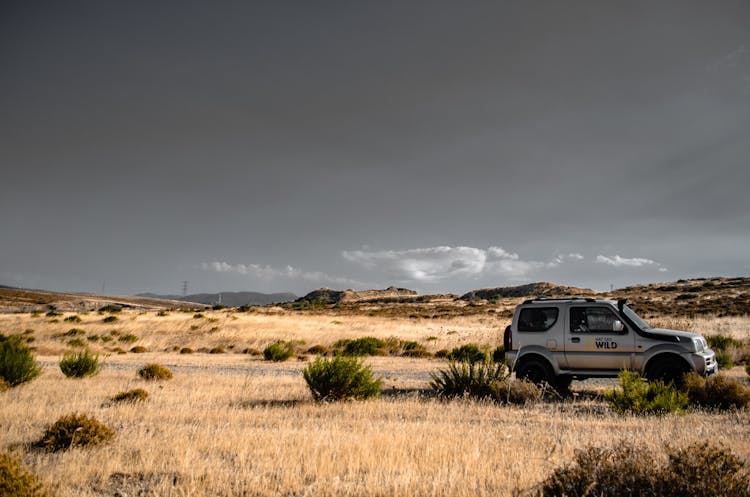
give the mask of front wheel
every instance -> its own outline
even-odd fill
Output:
[[[684,375],[691,370],[685,362],[677,358],[669,357],[671,358],[658,359],[656,363],[649,367],[646,376],[649,381],[660,380],[666,384],[670,383],[678,387],[682,385]]]
[[[531,359],[523,360],[516,371],[516,376],[518,379],[527,380],[536,384],[544,384],[553,385],[554,381],[554,375],[550,367],[546,361],[540,359],[532,358]]]

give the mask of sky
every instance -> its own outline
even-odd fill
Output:
[[[394,1],[233,1],[3,1],[0,13],[0,285],[128,295],[140,292],[181,293],[186,280],[189,293],[226,291],[293,292],[299,295],[320,287],[366,289],[393,285],[430,293],[460,293],[473,289],[545,281],[603,290],[634,284],[711,276],[748,276],[750,267],[750,2],[744,1]]]

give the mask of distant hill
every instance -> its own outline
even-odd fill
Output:
[[[547,282],[538,282],[524,285],[480,289],[471,291],[466,293],[459,298],[463,300],[469,301],[481,299],[489,300],[497,298],[542,297],[584,296],[583,295],[589,296],[595,294],[593,290],[575,287],[558,285]]]
[[[179,295],[161,295],[150,293],[141,293],[136,296],[143,297],[200,303],[208,305],[212,305],[219,304],[230,307],[237,307],[245,305],[265,305],[288,302],[295,300],[297,296],[291,293],[277,293],[267,294],[256,292],[222,292],[218,293],[200,293],[183,296]]]
[[[341,291],[324,288],[315,290],[296,300],[296,302],[318,302],[324,304],[351,303],[358,302],[367,302],[387,300],[391,301],[402,299],[409,299],[417,296],[417,292],[409,289],[403,288],[390,287],[382,290],[375,289],[371,290],[355,291],[350,289]]]

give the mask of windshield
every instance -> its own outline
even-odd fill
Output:
[[[651,326],[647,323],[631,309],[626,305],[623,309],[624,314],[632,321],[642,330],[651,329]]]

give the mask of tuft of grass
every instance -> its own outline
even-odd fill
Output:
[[[222,346],[218,346],[210,349],[209,352],[211,354],[221,354],[226,353],[226,351],[224,347]]]
[[[127,343],[131,343],[135,342],[139,340],[139,337],[134,334],[130,333],[131,334],[127,334],[119,336],[118,340],[121,342]]]
[[[287,360],[293,356],[295,351],[293,346],[290,342],[278,341],[267,346],[263,351],[263,355],[266,360],[277,362],[282,362]]]
[[[379,396],[382,388],[382,380],[373,378],[371,366],[365,366],[362,360],[355,357],[338,356],[328,359],[319,356],[303,370],[303,376],[313,397],[317,401],[335,401],[349,399],[363,400]]]
[[[78,328],[71,328],[63,335],[65,336],[74,337],[81,336],[86,334],[85,330]]]
[[[731,348],[743,348],[743,343],[735,338],[725,335],[706,335],[705,338],[709,345],[713,350],[718,352],[722,351],[726,351]]]
[[[628,413],[643,415],[652,414],[683,413],[688,406],[689,402],[687,393],[675,389],[659,380],[650,382],[645,382],[638,373],[625,370],[618,375],[620,383],[620,389],[614,389],[605,393],[605,398],[616,412],[621,414]]]
[[[732,379],[723,374],[715,375],[705,378],[695,373],[690,373],[685,376],[683,388],[688,396],[690,403],[703,407],[720,410],[737,409],[742,409],[750,405],[750,388],[738,381]]]
[[[492,396],[497,402],[509,404],[515,404],[524,405],[536,403],[542,400],[544,392],[545,391],[536,384],[527,380],[512,380],[506,377],[504,380],[491,383],[490,388],[492,391]]]
[[[76,447],[89,447],[104,443],[114,438],[114,431],[95,418],[75,413],[63,416],[48,428],[36,445],[50,452],[57,452]]]
[[[194,349],[188,347],[184,347],[179,350],[180,354],[190,354],[194,353]]]
[[[334,349],[340,354],[348,356],[366,356],[385,355],[384,349],[386,345],[385,341],[378,338],[368,336],[355,339],[343,339],[339,340],[334,343]]]
[[[306,352],[309,354],[316,355],[328,355],[330,352],[330,348],[324,345],[315,345],[308,348]]]
[[[11,387],[17,386],[30,381],[40,375],[42,371],[33,354],[29,348],[22,341],[20,337],[6,337],[0,333],[0,378]]]
[[[144,389],[138,388],[120,392],[110,399],[114,402],[127,402],[129,403],[142,402],[146,400],[148,396],[148,392]]]
[[[716,359],[719,366],[719,369],[724,370],[732,369],[734,367],[734,363],[732,357],[726,352],[716,352]]]
[[[172,378],[173,374],[171,370],[162,365],[156,363],[152,363],[144,366],[137,371],[137,374],[142,378],[146,380],[167,380]]]
[[[10,497],[43,497],[46,495],[36,476],[27,469],[18,458],[9,452],[4,451],[0,453],[0,495]]]
[[[505,350],[503,345],[498,345],[494,351],[493,350],[492,358],[493,362],[498,363],[505,363]]]
[[[496,398],[498,389],[496,383],[505,381],[507,377],[504,364],[493,364],[487,361],[475,362],[467,361],[461,362],[451,361],[447,370],[440,370],[436,373],[431,373],[432,380],[430,386],[437,395],[445,398],[468,397],[477,399]]]
[[[202,313],[195,313],[193,316],[194,319],[200,319],[205,317],[206,316]]]
[[[131,354],[132,353],[143,353],[147,352],[147,348],[144,346],[135,346],[130,349]]]
[[[87,348],[83,351],[66,353],[60,361],[59,366],[64,375],[69,378],[81,378],[98,374],[101,368],[98,355],[93,355]]]
[[[242,353],[254,356],[258,356],[263,355],[263,352],[255,348],[249,347],[244,349],[243,349]]]
[[[160,310],[155,314],[159,317],[164,317],[169,316],[169,312],[168,312],[165,310]]]
[[[56,310],[52,309],[45,314],[46,317],[58,317],[63,315],[62,313]]]
[[[480,349],[478,345],[471,343],[465,344],[459,347],[454,348],[448,353],[447,358],[452,361],[463,362],[470,362],[474,363],[479,362],[486,362],[488,359],[488,354],[484,351]]]
[[[68,346],[76,348],[82,348],[86,347],[86,342],[82,341],[84,340],[80,338],[73,338],[75,339],[68,340],[67,343]]]
[[[83,320],[77,315],[72,315],[67,317],[62,321],[67,322],[79,323]]]
[[[117,320],[119,319],[115,316],[112,315],[105,317],[103,320],[104,323],[111,323],[119,321]]]

